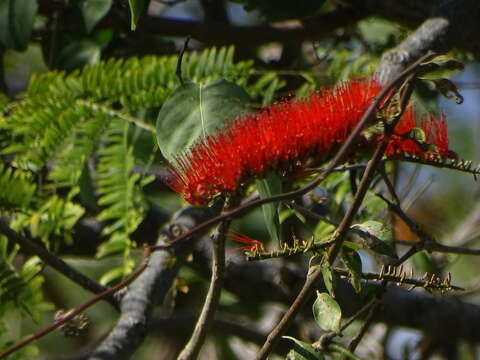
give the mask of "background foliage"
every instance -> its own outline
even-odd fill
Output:
[[[312,41],[249,43],[249,38],[229,46],[229,39],[193,40],[184,54],[179,74],[177,65],[185,34],[179,31],[176,37],[168,37],[176,30],[154,31],[148,25],[154,17],[182,16],[208,24],[263,25],[277,20],[287,27],[342,7],[335,1],[210,1],[84,0],[80,1],[0,0],[0,54],[3,62],[0,71],[0,214],[10,227],[51,251],[101,284],[116,284],[133,270],[139,257],[138,245],[155,242],[161,227],[184,203],[164,185],[165,167],[175,155],[202,136],[223,125],[226,119],[254,111],[281,99],[307,96],[310,92],[355,76],[371,76],[384,52],[409,35],[409,28],[392,20],[371,16]],[[0,235],[0,349],[50,323],[54,309],[74,307],[90,295],[49,268],[37,257]],[[475,206],[476,192],[474,182],[462,175],[424,171],[413,165],[390,166],[405,209],[441,242],[449,243],[450,229],[462,222]],[[377,257],[395,255],[391,236],[413,242],[416,238],[401,222],[392,222],[384,202],[374,195],[380,185],[371,190],[359,214],[357,227],[386,242],[372,244],[368,239],[344,249],[342,259],[353,275],[350,282],[360,290],[359,271],[373,268]],[[335,229],[327,222],[310,220],[290,207],[271,205],[235,221],[234,227],[274,248],[280,238],[291,246],[296,238],[326,239]],[[12,358],[52,358],[90,344],[110,328],[116,314],[104,303],[88,310],[93,324],[86,337],[72,340],[55,333],[15,354]],[[339,173],[332,176],[306,200],[315,211],[335,221],[341,219],[355,191],[356,174]],[[171,293],[159,311],[166,314],[200,308],[206,289],[205,275],[194,265],[182,268]],[[435,256],[422,251],[412,258],[411,265],[418,272],[429,271],[441,275],[455,270],[455,282],[469,286],[477,260],[446,254]],[[236,293],[223,291],[219,312],[241,315],[252,321],[274,316],[266,305],[240,299]],[[469,123],[458,123],[456,113],[443,103],[450,117],[452,147],[464,158],[477,159]],[[321,293],[313,306],[314,319],[325,331],[338,331],[341,311],[328,293]],[[211,336],[215,350],[204,350],[204,358],[237,359],[248,346],[231,337]],[[171,354],[165,350],[164,359],[173,358],[187,336],[181,332],[177,337],[153,335],[138,352],[135,358],[150,358],[160,344],[171,347]],[[304,342],[292,336],[287,341],[300,352],[290,354],[296,359],[310,358],[301,354],[320,332],[313,322],[303,319]],[[437,93],[422,83],[414,95],[420,112],[437,108]],[[251,186],[265,196],[280,192],[293,184],[281,184],[272,176]],[[472,52],[461,50],[455,56],[468,62],[467,73],[460,81],[465,87],[475,84],[476,66]],[[410,358],[417,351],[405,340],[399,346],[383,346],[386,356]],[[412,333],[390,329],[384,331],[385,345],[395,335],[407,340]],[[285,270],[292,264],[305,266],[309,259],[295,258],[283,262]],[[465,243],[472,245],[477,242],[476,223]],[[469,352],[460,346],[456,353],[460,358]],[[416,335],[420,345],[429,338]],[[318,315],[324,312],[331,314],[326,320]],[[318,199],[326,196],[329,201],[320,203]],[[463,117],[471,117],[469,107]],[[205,124],[202,113],[209,115]]]

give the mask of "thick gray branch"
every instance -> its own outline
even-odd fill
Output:
[[[395,48],[385,53],[382,58],[376,72],[378,78],[382,84],[385,84],[408,65],[430,50],[438,52],[445,52],[449,51],[455,47],[461,47],[478,53],[479,47],[478,37],[480,33],[480,24],[477,19],[480,15],[480,2],[475,0],[461,0],[457,1],[447,0],[437,2],[436,6],[431,9],[429,14],[429,18],[422,23],[414,32]]]

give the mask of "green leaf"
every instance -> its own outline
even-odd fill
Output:
[[[285,208],[287,209],[282,209],[279,214],[279,218],[280,224],[282,224],[289,218],[294,215],[294,216],[304,224],[305,224],[307,220],[306,220],[305,216],[295,209],[291,208]]]
[[[321,267],[322,274],[325,286],[328,292],[333,296],[334,296],[334,286],[333,273],[331,269],[331,266],[326,262],[322,262]]]
[[[426,251],[421,251],[411,256],[410,260],[413,266],[414,270],[420,273],[426,273],[424,272],[434,273],[438,271],[438,266],[435,262]]]
[[[354,354],[350,351],[341,345],[337,343],[331,343],[329,346],[329,350],[339,353],[345,357],[349,358],[353,360],[361,360],[361,358]]]
[[[311,344],[303,342],[299,340],[289,336],[283,336],[282,339],[292,340],[293,344],[293,348],[287,356],[287,360],[324,360],[324,356],[314,348]]]
[[[136,30],[136,28],[140,15],[144,9],[147,4],[147,0],[129,0],[129,4],[131,15],[131,29],[132,31]]]
[[[464,64],[456,59],[448,55],[438,55],[432,59],[422,64],[422,68],[423,72],[419,78],[429,80],[445,78],[449,78],[457,72],[464,70]]]
[[[321,240],[325,239],[332,235],[333,231],[335,230],[335,226],[326,222],[320,221],[319,221],[316,226],[314,231],[314,235],[316,239]]]
[[[381,222],[375,221],[367,221],[361,224],[352,225],[351,229],[357,230],[357,234],[362,238],[364,247],[374,252],[381,254],[386,255],[393,258],[397,258],[395,250],[391,243],[391,231],[384,226]]]
[[[249,100],[248,94],[240,87],[226,80],[221,80],[206,84],[187,83],[177,88],[165,102],[158,115],[156,128],[158,145],[164,157],[173,163],[176,157],[187,149],[195,142],[225,125],[227,120],[247,113],[249,109],[246,104]]]
[[[87,32],[90,32],[97,23],[107,14],[110,9],[112,4],[112,0],[83,0],[79,5],[83,18]]]
[[[278,243],[280,240],[280,224],[278,210],[278,205],[274,203],[270,203],[268,204],[262,205],[262,208],[267,229],[272,240]],[[264,179],[260,179],[256,181],[256,186],[261,198],[267,198],[282,192],[282,184],[280,176],[274,173],[269,173]]]
[[[317,298],[313,305],[313,312],[315,320],[319,327],[326,331],[332,331],[336,333],[340,333],[341,310],[338,304],[329,294],[325,293],[321,293],[317,291]]]
[[[350,281],[356,292],[359,293],[361,290],[361,284],[362,264],[361,259],[358,253],[348,247],[344,246],[341,252],[341,256],[344,263],[347,267],[352,276],[351,275]]]
[[[88,40],[79,41],[73,42],[68,45],[59,52],[57,63],[59,68],[69,71],[82,67],[86,65],[91,65],[96,64],[100,61],[101,55],[101,47],[95,42]]]
[[[15,48],[17,50],[22,51],[26,49],[31,37],[34,23],[38,9],[38,5],[36,0],[0,0],[0,42],[4,44],[7,47]]]

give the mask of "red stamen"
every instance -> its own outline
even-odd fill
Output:
[[[249,245],[232,249],[230,252],[234,252],[240,250],[247,250],[253,252],[263,249],[263,243],[239,232],[235,230],[231,230],[231,233],[226,234],[226,236],[238,242]]]

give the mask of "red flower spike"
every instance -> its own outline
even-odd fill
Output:
[[[377,82],[364,79],[358,79],[341,84],[335,88],[314,93],[307,99],[280,102],[249,116],[231,121],[224,130],[207,136],[196,144],[187,152],[177,157],[175,166],[170,166],[171,179],[167,184],[175,191],[182,194],[187,201],[195,205],[204,205],[217,195],[234,193],[241,183],[263,175],[270,170],[281,170],[291,172],[302,165],[305,160],[311,156],[315,156],[317,161],[326,160],[336,145],[345,141],[381,88]],[[415,109],[409,108],[397,125],[393,135],[388,139],[387,156],[411,154],[426,159],[433,156],[452,157],[452,153],[448,149],[448,140],[445,117],[438,120],[429,114],[422,123],[422,128],[426,135],[427,143],[436,146],[436,151],[425,151],[425,147],[413,139],[408,138],[409,132],[416,127]],[[380,141],[384,136],[378,136],[375,141]]]
[[[231,230],[232,232],[225,235],[228,237],[238,242],[249,245],[236,248],[230,250],[230,252],[233,252],[241,250],[246,250],[251,252],[255,252],[260,250],[263,249],[263,243],[257,240],[251,238],[237,231],[233,230]]]
[[[397,125],[393,134],[389,139],[389,143],[386,150],[386,156],[392,156],[396,155],[398,156],[413,155],[425,160],[433,157],[452,158],[456,157],[455,153],[449,150],[448,135],[446,117],[444,114],[440,114],[440,119],[436,118],[431,114],[426,114],[422,119],[420,127],[425,134],[426,144],[422,144],[408,137],[410,131],[417,127],[415,116],[416,112],[415,107],[409,107]],[[421,145],[433,145],[436,150],[425,150]],[[384,138],[379,136],[379,139]]]
[[[173,179],[168,184],[173,190],[182,194],[186,200],[195,205],[204,205],[216,195],[232,193],[237,189],[242,181],[248,181],[253,177],[260,176],[273,169],[289,171],[312,154],[324,160],[336,144],[344,142],[361,117],[381,88],[379,84],[374,81],[363,79],[341,84],[333,89],[321,91],[313,94],[306,100],[283,101],[255,114],[230,122],[223,131],[208,136],[196,143],[190,151],[179,156],[175,166],[169,167]]]

